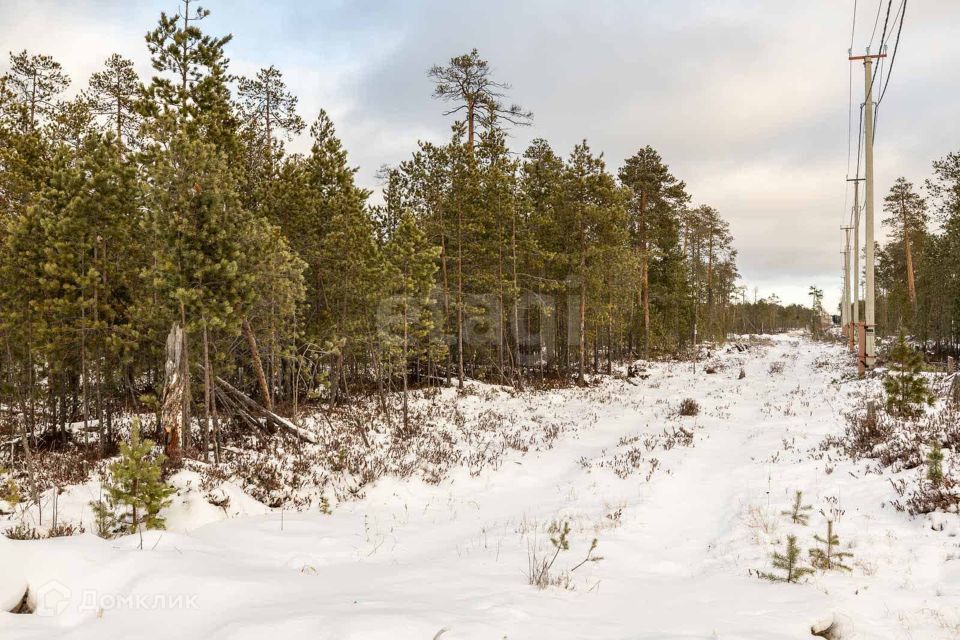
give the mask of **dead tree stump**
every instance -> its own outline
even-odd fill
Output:
[[[184,391],[183,362],[183,330],[179,324],[174,323],[168,336],[166,343],[165,380],[161,413],[161,423],[166,438],[165,455],[172,461],[180,460],[182,454],[183,414]]]

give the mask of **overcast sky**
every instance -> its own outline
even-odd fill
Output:
[[[330,113],[365,186],[374,188],[376,168],[407,158],[418,139],[445,141],[449,130],[425,70],[476,47],[501,79],[512,84],[511,98],[535,113],[535,126],[514,132],[512,146],[520,152],[532,137],[544,137],[563,155],[583,138],[604,155],[611,171],[644,144],[656,147],[676,175],[686,181],[696,203],[712,204],[731,222],[744,283],[762,297],[776,292],[783,300],[809,303],[808,286],[821,286],[832,309],[839,299],[841,235],[846,194],[849,68],[847,64],[854,0],[572,1],[565,0],[405,1],[208,1],[201,4],[213,11],[202,27],[212,34],[234,33],[228,49],[232,72],[247,75],[272,64],[282,70],[308,123],[322,107]],[[877,204],[898,174],[921,184],[933,160],[960,148],[959,85],[954,64],[960,57],[960,0],[910,1],[890,87],[879,112],[876,153]],[[113,51],[133,59],[145,79],[151,72],[143,38],[162,10],[176,11],[176,0],[0,0],[0,43],[7,49],[50,54],[60,61],[78,89]],[[860,53],[870,40],[879,0],[859,0],[854,49]],[[863,67],[853,67],[854,121],[863,95]]]

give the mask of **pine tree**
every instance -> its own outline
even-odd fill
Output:
[[[495,120],[499,119],[515,126],[528,126],[532,120],[532,113],[524,110],[517,104],[506,105],[503,101],[509,88],[507,84],[493,79],[489,63],[479,56],[477,49],[473,49],[470,53],[452,58],[446,66],[434,65],[427,74],[435,84],[434,97],[455,105],[443,115],[450,115],[463,112],[467,130],[467,146],[472,151],[475,141],[475,134],[478,124],[487,128]]]
[[[942,464],[944,457],[939,440],[934,440],[931,445],[931,449],[926,458],[927,464],[927,479],[935,488],[939,488],[943,482],[944,478]]]
[[[838,570],[851,571],[850,567],[844,564],[847,559],[852,557],[852,553],[838,550],[840,543],[838,535],[834,532],[832,520],[827,519],[827,531],[824,538],[815,533],[814,539],[823,545],[823,548],[813,548],[809,550],[812,565],[816,568],[824,570]]]
[[[246,336],[252,351],[250,337],[256,335],[264,337],[267,366],[264,376],[267,388],[265,406],[272,409],[279,393],[288,398],[293,386],[280,378],[283,370],[282,359],[294,357],[297,342],[302,333],[299,312],[305,300],[304,272],[307,264],[292,250],[290,243],[277,226],[258,216],[250,220],[241,242],[245,247],[238,265],[238,271],[250,274],[250,298],[238,311],[245,323],[242,331]]]
[[[623,197],[612,176],[606,171],[602,156],[594,155],[585,140],[575,147],[567,163],[565,174],[565,206],[562,212],[570,234],[566,252],[570,261],[569,276],[574,276],[578,306],[579,321],[575,334],[578,340],[577,379],[580,384],[584,382],[587,344],[589,337],[587,321],[589,306],[591,314],[597,310],[592,306],[602,298],[595,283],[605,261],[604,250],[625,246],[625,212]],[[595,333],[597,327],[591,326],[590,331]]]
[[[135,147],[139,136],[142,119],[140,102],[142,98],[143,87],[131,60],[114,53],[105,62],[104,69],[91,75],[89,82],[88,95],[93,112],[98,115],[105,124],[105,129],[113,132],[118,145],[118,155],[122,156],[124,149]]]
[[[243,118],[254,149],[260,152],[255,155],[265,166],[264,175],[272,175],[276,158],[282,154],[282,142],[305,129],[305,122],[296,112],[297,98],[287,90],[282,74],[275,66],[259,70],[254,78],[240,78],[238,90]]]
[[[114,520],[131,534],[144,529],[163,529],[166,521],[160,514],[161,510],[170,504],[170,497],[176,490],[162,480],[163,454],[151,455],[155,444],[149,439],[143,440],[140,436],[140,421],[135,417],[131,425],[130,442],[120,444],[120,458],[108,467],[109,478],[104,482],[105,500],[91,503],[99,523]],[[115,514],[118,507],[122,513]]]
[[[95,115],[88,97],[85,93],[81,94],[72,100],[60,101],[52,111],[46,129],[46,137],[57,146],[66,146],[78,154],[86,138],[96,131]]]
[[[820,335],[822,331],[821,317],[823,312],[822,305],[823,295],[823,291],[815,286],[809,286],[809,293],[812,302],[811,307],[811,334],[816,337]]]
[[[138,273],[146,259],[146,249],[136,241],[136,227],[142,222],[138,208],[138,191],[133,167],[119,161],[112,138],[106,141],[95,135],[85,139],[79,153],[62,149],[51,161],[49,185],[38,194],[35,203],[14,229],[15,244],[11,246],[11,260],[34,260],[37,243],[42,249],[41,276],[36,283],[40,291],[28,287],[21,295],[36,295],[31,304],[43,323],[37,327],[35,335],[48,360],[50,375],[79,380],[83,420],[98,419],[101,450],[106,446],[108,437],[103,428],[103,389],[136,343],[127,313],[132,291],[139,285]],[[37,225],[43,230],[38,237]]]
[[[883,210],[888,214],[883,223],[892,227],[894,238],[899,239],[903,252],[903,267],[910,304],[914,313],[916,311],[917,301],[914,261],[915,246],[925,233],[928,220],[925,201],[914,190],[913,185],[903,177],[899,177],[884,200]]]
[[[683,204],[686,199],[684,183],[673,176],[657,151],[650,146],[646,146],[624,162],[618,174],[621,183],[630,190],[629,208],[630,216],[629,225],[632,247],[639,257],[640,271],[637,305],[642,313],[643,357],[649,360],[654,317],[651,311],[651,289],[656,283],[656,278],[651,278],[654,263],[658,256],[666,257],[675,240],[663,234],[673,222],[672,218],[675,211],[671,204]],[[663,269],[662,277],[669,277],[670,269]]]
[[[150,271],[150,288],[140,300],[141,311],[136,315],[154,323],[155,341],[160,345],[172,323],[178,323],[183,329],[185,355],[183,359],[186,387],[182,426],[164,425],[168,432],[167,455],[176,461],[182,446],[190,446],[190,433],[180,433],[179,429],[189,430],[191,412],[189,335],[212,329],[236,335],[242,322],[241,311],[252,301],[251,272],[239,268],[248,249],[244,242],[250,233],[255,218],[241,206],[234,177],[226,163],[226,158],[213,144],[194,139],[182,131],[174,137],[166,150],[155,149],[149,166],[151,187],[146,192],[147,227],[153,250],[153,263]]]
[[[809,517],[807,513],[813,508],[809,505],[803,505],[802,500],[802,492],[798,490],[795,493],[795,497],[794,502],[790,510],[780,512],[782,515],[789,516],[794,524],[807,525]]]
[[[796,536],[789,535],[784,553],[775,552],[771,555],[773,568],[783,571],[784,575],[766,572],[757,572],[760,577],[767,580],[779,582],[795,583],[805,576],[813,573],[813,569],[800,564],[800,549],[797,544]]]
[[[544,139],[535,139],[526,150],[520,176],[520,197],[521,215],[527,228],[528,245],[523,271],[532,274],[532,283],[535,287],[531,307],[527,312],[526,334],[527,350],[533,353],[541,378],[550,368],[566,375],[568,369],[567,342],[568,331],[559,327],[563,317],[561,310],[566,292],[566,280],[569,274],[569,263],[565,250],[570,238],[563,219],[565,166],[562,159]]]
[[[932,404],[933,396],[929,389],[926,379],[922,376],[923,360],[922,354],[911,348],[907,343],[903,332],[901,331],[888,356],[890,371],[884,378],[883,385],[887,395],[886,408],[891,414],[907,418],[914,418],[922,414],[924,405]]]
[[[410,433],[408,410],[408,381],[411,356],[429,355],[431,333],[434,327],[430,298],[439,250],[431,246],[410,212],[406,212],[401,216],[398,226],[387,242],[384,251],[388,272],[387,302],[391,312],[388,317],[381,316],[380,326],[389,330],[388,343],[393,345],[401,368],[403,398],[403,429],[406,434]]]
[[[153,77],[146,89],[147,100],[143,104],[144,110],[150,117],[150,131],[152,139],[164,142],[185,131],[192,138],[200,138],[235,156],[239,156],[238,122],[230,97],[228,63],[224,49],[231,40],[233,35],[217,37],[203,33],[199,25],[211,14],[209,10],[199,6],[193,12],[190,7],[197,0],[178,0],[179,11],[171,16],[162,11],[157,27],[145,36],[153,68],[160,74]]]
[[[474,233],[493,229],[476,220],[486,212],[483,206],[482,182],[475,152],[478,128],[483,127],[490,133],[502,123],[515,126],[528,126],[532,121],[532,113],[515,104],[504,103],[509,85],[493,79],[489,63],[480,57],[477,50],[473,49],[467,54],[451,58],[446,66],[434,65],[427,74],[434,84],[434,97],[453,105],[444,115],[462,114],[464,119],[453,124],[453,139],[448,147],[452,181],[449,197],[449,209],[455,216],[453,227],[456,273],[456,310],[458,387],[463,389],[465,352],[464,337],[467,311],[465,299],[465,256],[464,248]],[[470,243],[474,247],[489,247],[488,243]],[[502,346],[502,335],[496,340]]]
[[[10,70],[5,76],[7,89],[12,93],[13,99],[23,106],[19,126],[26,132],[35,132],[43,122],[51,117],[57,108],[58,96],[70,85],[70,79],[62,70],[62,66],[49,55],[31,55],[25,50],[16,54],[10,52]]]

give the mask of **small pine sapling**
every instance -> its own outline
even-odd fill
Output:
[[[560,551],[565,551],[569,549],[569,542],[568,538],[570,531],[570,527],[568,522],[564,521],[556,527],[557,535],[550,538],[550,542],[555,549],[554,560]]]
[[[537,553],[535,547],[531,547],[528,551],[529,583],[543,589],[551,584],[550,572],[560,552],[569,550],[569,539],[570,527],[568,522],[564,521],[555,525],[556,535],[549,538],[554,550],[552,557],[548,560]]]
[[[787,536],[787,545],[784,553],[775,552],[771,555],[773,568],[783,571],[785,575],[758,571],[756,575],[767,580],[777,582],[796,583],[804,576],[813,572],[812,568],[803,566],[799,563],[800,555],[800,550],[796,540],[796,536],[791,535]]]
[[[782,511],[781,514],[790,517],[792,522],[795,524],[807,525],[809,517],[807,513],[813,508],[809,505],[802,505],[802,491],[797,490],[795,493],[795,499],[791,509],[786,511]]]
[[[570,570],[571,572],[576,570],[585,564],[589,562],[597,562],[603,560],[603,556],[594,556],[593,553],[597,548],[598,544],[598,538],[593,538],[591,545],[584,559]]]
[[[0,488],[0,500],[3,500],[14,509],[23,501],[23,497],[16,482],[11,478],[7,478]],[[0,468],[0,474],[6,473],[4,469]]]
[[[140,421],[136,418],[132,421],[130,442],[120,444],[120,459],[109,466],[109,480],[104,483],[104,499],[91,503],[99,532],[104,533],[115,523],[121,523],[131,534],[146,529],[163,529],[165,524],[164,518],[159,515],[160,510],[169,505],[174,488],[164,482],[161,476],[165,455],[150,456],[155,446],[151,439],[140,440]],[[118,519],[115,515],[117,506],[128,508],[129,512],[121,514]]]
[[[823,548],[817,547],[809,550],[812,565],[818,569],[851,571],[850,567],[844,564],[846,560],[852,557],[852,553],[839,550],[840,539],[833,529],[833,521],[828,518],[826,537],[821,537],[815,533],[814,539],[823,545]]]
[[[934,488],[939,488],[943,482],[943,473],[942,464],[944,457],[939,441],[935,440],[932,443],[932,447],[926,458],[927,464],[927,478]]]
[[[889,413],[905,418],[915,418],[923,414],[923,406],[932,404],[934,399],[926,380],[921,373],[924,361],[923,355],[909,347],[902,330],[888,357],[891,369],[882,382],[887,395],[885,406]]]

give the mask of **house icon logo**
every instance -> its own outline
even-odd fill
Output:
[[[50,617],[61,614],[68,606],[72,595],[71,590],[61,583],[54,580],[45,583],[36,589],[32,597],[34,613],[39,616]]]

